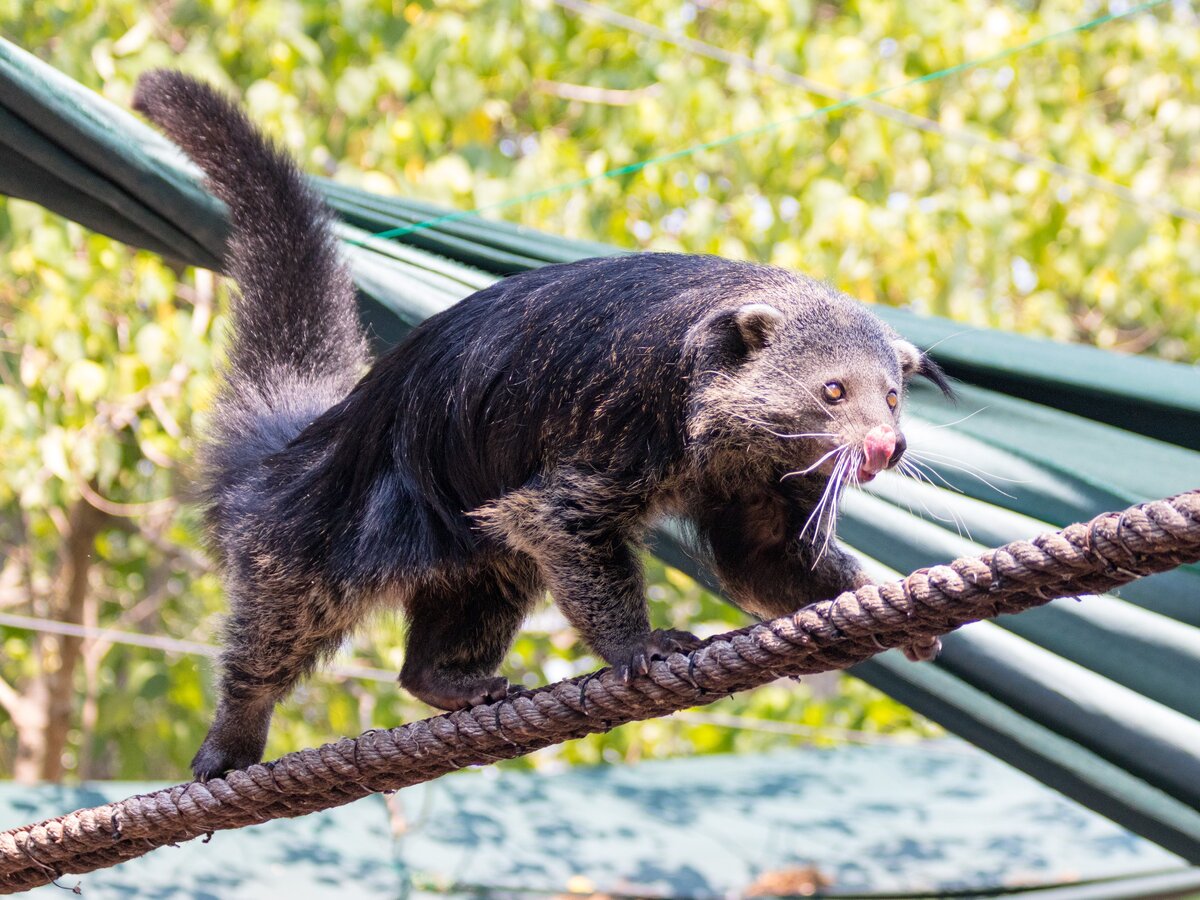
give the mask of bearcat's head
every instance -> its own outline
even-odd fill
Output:
[[[687,438],[697,452],[724,451],[743,453],[748,464],[765,464],[785,477],[835,475],[847,482],[865,482],[899,462],[907,446],[900,423],[908,380],[918,375],[929,379],[950,397],[952,393],[943,371],[914,345],[903,339],[862,304],[810,279],[772,269],[743,293],[720,305],[692,328],[687,341],[693,369]]]

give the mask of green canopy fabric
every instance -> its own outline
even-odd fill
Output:
[[[962,384],[957,408],[923,387],[915,390],[907,430],[911,446],[947,455],[934,460],[938,485],[882,477],[872,490],[847,497],[841,538],[880,573],[908,570],[1200,485],[1200,372],[1195,368],[961,326],[895,309],[878,309],[899,331],[931,352]],[[913,665],[891,652],[853,669],[857,675],[1042,781],[1196,864],[1200,860],[1200,568],[1188,567],[1130,585],[1117,596],[1061,601],[1015,617],[969,626],[950,636],[937,664]],[[197,186],[196,172],[155,132],[11,44],[0,41],[0,192],[35,201],[96,230],[190,264],[219,268],[225,231],[223,208]],[[346,253],[361,292],[363,316],[381,344],[393,342],[424,318],[502,276],[536,266],[621,251],[609,246],[573,241],[505,223],[465,218],[412,232],[393,242],[370,234],[428,220],[447,211],[424,203],[375,195],[322,179],[313,180],[340,217]],[[712,584],[667,525],[657,537],[656,553]],[[987,472],[990,485],[970,475],[973,467]]]

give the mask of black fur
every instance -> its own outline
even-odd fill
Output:
[[[230,205],[234,230],[229,269],[243,291],[234,308],[232,348],[205,456],[208,520],[231,600],[221,701],[213,728],[192,765],[201,778],[260,759],[273,706],[373,608],[401,607],[410,622],[402,684],[437,707],[456,708],[503,697],[508,682],[494,674],[531,605],[547,587],[584,640],[627,675],[645,670],[652,658],[693,644],[691,635],[650,631],[637,547],[653,518],[668,512],[691,519],[731,597],[754,614],[772,617],[866,582],[857,565],[823,534],[803,535],[831,477],[827,467],[801,473],[839,442],[855,451],[871,428],[899,426],[887,392],[902,394],[905,375],[922,374],[947,390],[942,371],[861,306],[818,282],[778,269],[702,256],[647,254],[586,260],[514,275],[429,319],[368,371],[349,278],[338,260],[326,213],[289,160],[265,141],[227,98],[177,73],[156,72],[140,81],[135,102],[199,163],[216,193]],[[837,380],[846,398],[835,407],[821,397],[824,384]],[[830,438],[797,438],[821,430]]]

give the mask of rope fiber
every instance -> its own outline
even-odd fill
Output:
[[[182,784],[0,833],[0,892],[11,893],[51,882],[64,874],[92,871],[204,834],[340,806],[374,792],[398,790],[467,767],[522,756],[543,747],[699,705],[784,677],[842,669],[917,638],[946,633],[969,622],[1035,607],[1058,597],[1106,591],[1144,576],[1200,560],[1200,489],[1171,498],[1147,503],[947,564],[919,570],[900,581],[865,587],[801,609],[794,614],[711,638],[695,651],[653,662],[649,674],[624,682],[609,669],[509,696],[504,700],[301,751],[208,781]]]

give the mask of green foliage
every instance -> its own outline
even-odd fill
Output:
[[[626,246],[720,253],[801,268],[870,301],[912,306],[970,322],[1194,361],[1200,351],[1200,225],[1160,208],[1165,202],[1200,210],[1200,177],[1191,152],[1200,136],[1200,32],[1180,21],[1194,14],[1178,5],[1037,48],[995,67],[889,94],[884,100],[937,123],[922,131],[862,109],[797,123],[629,175],[506,208],[502,215],[547,230]],[[486,205],[814,109],[829,99],[563,11],[548,1],[234,0],[0,0],[0,32],[124,106],[139,72],[156,65],[180,66],[226,86],[311,169],[373,190],[425,198],[462,208]],[[195,640],[213,640],[223,601],[201,557],[195,514],[179,503],[209,390],[221,295],[204,273],[183,272],[16,201],[0,205],[0,498],[0,608],[39,615],[63,616],[64,530],[73,508],[101,504],[112,516],[95,543],[84,621]],[[618,0],[621,12],[860,94],[1068,27],[1094,13],[1072,4],[772,0],[756,4]],[[74,680],[78,691],[63,763],[66,773],[106,777],[178,777],[207,724],[213,667],[204,658],[88,642]],[[277,719],[269,753],[421,715],[421,708],[391,685],[323,675],[304,688]],[[929,727],[855,681],[836,690],[780,685],[721,703],[712,709],[804,725],[921,734]],[[544,751],[525,765],[751,749],[807,737],[760,734],[677,717]],[[592,667],[561,622],[548,614],[519,640],[507,668],[513,679],[532,684]],[[675,572],[654,564],[651,593],[656,622],[713,630],[741,622],[738,614]],[[1,627],[0,676],[20,689],[53,671],[60,645]],[[1139,203],[987,150],[994,140],[1136,190]],[[402,637],[396,622],[383,619],[347,652],[355,661],[395,671]],[[11,713],[0,717],[0,753],[15,754],[17,728]]]

